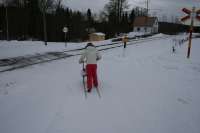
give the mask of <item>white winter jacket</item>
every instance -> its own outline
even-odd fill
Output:
[[[82,54],[81,59],[80,57],[79,63],[83,63],[86,58],[86,63],[89,64],[97,64],[97,60],[100,60],[101,58],[101,56],[98,51],[95,47],[96,46],[88,46],[84,51]]]

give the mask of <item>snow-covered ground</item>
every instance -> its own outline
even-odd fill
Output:
[[[75,43],[67,42],[65,45],[65,42],[58,43],[52,42],[48,42],[48,45],[46,46],[45,47],[44,42],[38,41],[1,41],[0,39],[0,59],[10,58],[14,57],[25,56],[34,55],[40,53],[38,54],[43,54],[46,52],[59,52],[76,49],[77,48],[83,48],[89,42]],[[100,41],[92,42],[97,46],[103,44],[110,44],[112,39],[107,39],[109,40]],[[161,37],[166,36],[163,34],[158,34],[148,38]],[[132,32],[128,34],[133,34],[135,34],[134,35],[138,33],[134,33]],[[130,35],[129,37],[131,37]]]
[[[182,45],[176,47],[176,53],[172,54],[172,38],[158,40],[132,45],[127,45],[127,49],[119,48],[106,51],[101,51],[103,58],[98,64],[98,71],[102,98],[100,99],[94,89],[85,100],[80,72],[82,67],[78,62],[79,56],[59,60],[48,63],[40,64],[8,72],[0,73],[0,132],[3,133],[199,133],[200,129],[199,125],[200,121],[200,108],[199,104],[200,100],[200,44],[199,46],[200,39],[194,39],[192,46],[190,59],[186,59],[187,47],[187,42]],[[14,51],[14,49],[8,48],[3,52],[11,54],[10,50]],[[36,52],[42,47],[33,46]],[[179,36],[180,39],[186,36]],[[64,50],[60,48],[55,50]]]

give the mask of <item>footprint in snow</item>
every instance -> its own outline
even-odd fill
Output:
[[[186,100],[182,98],[178,98],[177,101],[183,104],[189,104],[189,101]],[[191,101],[190,98],[189,100]]]

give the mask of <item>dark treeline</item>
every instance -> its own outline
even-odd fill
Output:
[[[185,25],[181,24],[170,23],[166,22],[159,22],[159,33],[172,34],[178,34],[180,32],[189,32],[190,26]],[[200,32],[200,28],[198,27],[194,27],[194,32]]]
[[[88,31],[89,33],[88,29],[92,28],[96,29],[96,31],[105,33],[109,36],[121,31],[125,32],[129,31],[131,27],[129,27],[128,20],[128,14],[123,15],[123,20],[119,25],[115,25],[114,26],[112,22],[104,21],[96,21],[92,18],[88,20],[88,16],[89,14],[78,12],[80,11],[73,11],[68,8],[60,8],[54,12],[48,13],[46,15],[47,33],[47,37],[48,41],[64,41],[64,34],[62,30],[64,26],[68,27],[69,31],[67,34],[68,40],[83,40],[87,39]],[[43,28],[42,15],[39,9],[34,9],[27,7],[13,7],[9,6],[11,7],[7,7],[8,20],[9,40],[16,39],[27,39],[29,38],[39,40],[43,40]],[[2,31],[0,34],[0,38],[2,39],[6,39],[6,31],[7,29],[5,16],[6,12],[6,11],[5,7],[1,6],[0,7],[0,30]]]
[[[43,40],[43,25],[42,14],[38,8],[25,7],[21,7],[9,6],[8,8],[7,6],[8,22],[9,38],[10,40],[15,39],[26,39]],[[87,35],[85,30],[87,25],[83,15],[83,14],[77,11],[72,12],[72,10],[68,9],[60,8],[54,12],[48,13],[46,13],[47,35],[48,42],[49,41],[64,41],[64,34],[62,30],[64,26],[67,26],[69,29],[68,35],[68,39],[73,40],[80,39],[84,39],[84,35]],[[6,39],[6,31],[7,29],[5,16],[6,12],[6,11],[5,7],[1,6],[0,9],[0,29],[2,30],[1,37],[2,39]]]
[[[89,8],[86,12],[74,11],[61,5],[59,5],[46,12],[47,41],[63,41],[65,40],[63,31],[62,30],[65,25],[69,30],[67,34],[67,41],[80,41],[88,39],[88,34],[94,29],[98,32],[102,32],[106,34],[106,38],[112,37],[118,33],[123,33],[127,32],[132,31],[133,27],[133,22],[135,17],[138,16],[146,15],[146,10],[144,9],[135,8],[130,12],[120,12],[120,20],[119,15],[112,11],[105,13],[102,12],[96,20],[95,16]],[[16,5],[9,5],[6,7],[0,4],[0,39],[7,39],[7,25],[9,33],[8,31],[9,40],[15,40],[13,39],[22,40],[28,39],[37,40],[44,40],[44,37],[42,13],[39,7],[37,0],[30,0],[29,3],[22,6]],[[8,24],[6,18],[6,8],[7,10],[7,14]]]
[[[98,17],[94,15],[90,9],[86,10],[85,12],[75,11],[65,7],[61,4],[56,5],[58,6],[53,6],[48,10],[45,11],[47,35],[47,41],[54,41],[58,42],[61,41],[65,41],[64,34],[62,30],[64,26],[68,27],[67,41],[82,41],[88,39],[88,34],[95,31],[98,32],[102,32],[106,34],[106,38],[112,37],[119,33],[125,33],[129,32],[133,30],[133,22],[136,16],[147,16],[147,11],[145,8],[141,8],[137,7],[128,12],[124,10],[127,6],[126,0],[120,1],[125,4],[118,4],[116,0],[111,0],[105,7],[104,12],[101,12]],[[38,3],[39,0],[29,0],[29,2],[22,5],[16,4],[10,4],[6,6],[0,5],[0,39],[19,40],[24,40],[28,39],[37,40],[44,40],[44,30],[43,15]],[[159,32],[165,33],[172,34],[183,31],[187,31],[188,27],[186,26],[176,24],[164,23],[160,23]],[[6,8],[7,9],[7,18],[6,16]],[[6,17],[8,21],[7,24]],[[117,9],[114,7],[118,7]],[[122,6],[115,6],[120,5]]]

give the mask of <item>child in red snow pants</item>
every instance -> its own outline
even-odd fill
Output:
[[[91,90],[93,85],[96,87],[98,87],[97,72],[97,64],[87,64],[86,66],[87,80],[87,86],[89,93]]]

